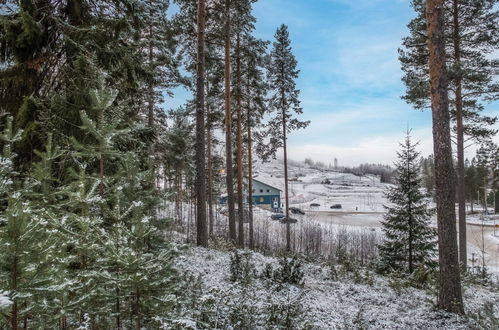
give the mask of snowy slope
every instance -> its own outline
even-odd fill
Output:
[[[383,212],[383,204],[387,202],[383,195],[383,191],[387,185],[380,182],[379,178],[371,175],[361,176],[356,176],[352,174],[323,169],[316,169],[304,164],[300,165],[295,165],[291,164],[288,169],[289,173],[289,177],[290,205],[294,205],[306,209],[310,209],[309,204],[314,202],[321,205],[313,210],[330,211],[330,206],[334,204],[342,204],[341,212]],[[257,163],[255,166],[255,179],[284,190],[283,164],[275,160],[268,163]],[[331,184],[322,184],[328,180]]]
[[[303,288],[288,284],[284,289],[276,290],[266,285],[258,277],[247,287],[243,288],[241,284],[229,281],[230,254],[223,252],[198,248],[189,248],[177,259],[176,268],[202,275],[204,298],[216,302],[215,305],[225,313],[230,314],[229,306],[244,303],[248,312],[255,314],[254,325],[255,330],[261,328],[270,307],[276,304],[288,304],[293,301],[300,306],[297,329],[308,326],[312,329],[480,329],[493,328],[499,324],[479,326],[473,320],[436,311],[433,306],[434,296],[418,289],[403,289],[398,293],[388,285],[388,279],[375,276],[372,285],[357,283],[347,278],[331,280],[328,267],[316,264],[304,264],[305,282]],[[496,317],[499,317],[499,293],[479,286],[466,288],[464,297],[468,315],[474,315],[486,305],[492,305]],[[261,272],[267,262],[277,267],[277,260],[254,252],[250,258],[256,267],[257,273]]]

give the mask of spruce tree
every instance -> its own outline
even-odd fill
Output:
[[[436,233],[429,225],[432,212],[428,204],[427,194],[423,192],[423,183],[420,172],[419,154],[416,150],[418,143],[413,143],[408,131],[404,143],[400,144],[401,149],[397,154],[399,160],[395,163],[397,176],[395,186],[387,188],[385,195],[390,204],[385,207],[387,211],[382,222],[385,238],[383,244],[379,247],[380,255],[380,270],[384,272],[399,272],[411,274],[416,270],[422,268],[433,267],[436,248]]]
[[[289,217],[289,203],[288,180],[287,157],[287,134],[293,130],[304,128],[310,123],[306,121],[301,121],[295,117],[303,112],[300,106],[299,91],[296,87],[296,80],[300,71],[296,68],[297,62],[292,52],[288,29],[284,24],[277,29],[268,67],[268,79],[270,94],[269,105],[272,115],[269,121],[267,134],[270,138],[271,152],[275,152],[276,148],[283,147],[284,163],[285,211],[287,220]],[[291,243],[290,222],[286,221],[286,246],[287,250],[291,250]]]
[[[47,153],[39,152],[42,159],[33,177],[24,179],[14,170],[13,162],[16,155],[13,149],[13,143],[21,139],[21,134],[13,130],[12,118],[8,117],[1,139],[4,144],[2,154],[0,158],[0,182],[1,188],[0,245],[3,247],[0,252],[0,290],[10,293],[12,304],[7,318],[11,329],[18,329],[23,323],[25,327],[35,325],[50,314],[43,306],[43,302],[52,298],[51,278],[57,271],[58,247],[60,243],[60,236],[54,228],[53,220],[57,217],[53,212],[55,207],[47,201],[54,202],[52,192],[47,186],[51,178],[51,160],[57,158],[59,153],[51,147],[50,139],[47,144]]]

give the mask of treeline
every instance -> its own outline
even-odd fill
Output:
[[[173,8],[167,0],[129,1],[97,1],[7,0],[0,3],[0,124],[2,153],[0,159],[0,264],[0,290],[8,293],[11,304],[2,313],[0,323],[3,327],[20,328],[154,328],[178,314],[185,294],[182,279],[171,267],[174,254],[163,229],[168,225],[182,226],[186,202],[196,205],[197,244],[206,245],[213,230],[216,197],[226,191],[229,195],[228,240],[240,246],[253,245],[252,221],[243,227],[243,184],[251,186],[253,150],[262,158],[274,157],[278,148],[286,146],[286,133],[308,125],[295,116],[302,112],[295,83],[299,72],[291,48],[287,25],[279,26],[272,44],[254,37],[253,0],[196,1],[176,0]],[[179,109],[169,109],[169,99],[180,85],[192,92],[193,98]],[[164,218],[161,206],[166,203],[175,205],[175,216],[171,219]],[[225,142],[218,141],[217,132],[225,132]],[[224,158],[214,151],[224,149]]]
[[[474,213],[478,211],[474,207],[480,204],[480,213],[486,206],[490,209],[496,207],[495,212],[499,212],[499,204],[497,199],[499,195],[495,193],[499,190],[499,147],[494,143],[490,141],[479,146],[474,157],[470,159],[465,159],[465,196],[467,204],[467,212]],[[430,196],[434,196],[435,190],[435,183],[434,160],[432,155],[426,158],[422,157],[420,160],[423,176],[423,184]],[[496,197],[496,202],[493,201]]]
[[[392,183],[393,179],[395,175],[395,170],[388,165],[376,164],[372,164],[366,163],[360,165],[356,167],[342,167],[341,170],[345,173],[349,173],[353,174],[357,176],[371,175],[380,176],[380,182],[385,183]]]
[[[340,171],[344,173],[348,173],[353,174],[357,176],[372,175],[379,176],[382,183],[391,183],[394,177],[395,171],[392,167],[388,165],[369,163],[365,163],[355,167],[335,166],[331,164],[327,165],[324,163],[319,161],[315,161],[311,158],[306,158],[303,162],[311,168],[323,170],[333,170]],[[299,164],[296,162],[292,162],[296,165]],[[336,164],[338,159],[335,159]]]

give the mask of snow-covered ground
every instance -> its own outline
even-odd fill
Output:
[[[188,248],[177,258],[176,266],[179,270],[201,275],[204,301],[210,301],[213,314],[219,315],[220,319],[232,315],[238,306],[250,314],[253,329],[265,328],[269,318],[269,312],[279,306],[285,306],[279,313],[290,308],[299,308],[292,313],[299,313],[294,321],[296,329],[306,328],[315,329],[497,329],[498,324],[492,319],[479,326],[471,317],[466,318],[439,312],[434,307],[435,296],[422,290],[408,288],[397,290],[389,284],[389,279],[371,274],[373,283],[367,283],[340,276],[337,280],[331,278],[330,267],[317,264],[305,264],[303,268],[304,272],[304,283],[303,287],[288,284],[279,290],[267,285],[257,275],[250,284],[244,285],[230,281],[230,253],[200,248]],[[468,316],[482,314],[485,306],[491,308],[495,317],[499,318],[499,292],[479,286],[465,287],[464,299]],[[274,268],[278,267],[277,259],[266,257],[257,253],[252,253],[250,261],[256,266],[256,274],[261,273],[267,263],[272,264]]]

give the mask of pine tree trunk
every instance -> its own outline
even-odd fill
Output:
[[[284,163],[284,170],[285,200],[285,204],[286,226],[286,247],[287,251],[291,251],[291,235],[289,213],[289,203],[288,182],[288,178],[287,155],[287,143],[286,120],[286,113],[285,109],[284,98],[283,99],[283,104],[282,117],[283,137],[283,141]]]
[[[407,211],[409,224],[408,243],[408,268],[409,274],[412,274],[414,270],[413,267],[413,215],[412,200],[410,194],[408,197],[408,209]],[[406,168],[408,178],[411,174],[410,169],[410,161],[408,158],[407,163],[407,168]],[[406,147],[409,149],[410,145]],[[408,129],[408,135],[410,134]]]
[[[148,86],[148,92],[149,96],[148,105],[148,126],[151,131],[155,130],[154,129],[154,82],[151,76]],[[155,142],[150,144],[148,149],[149,157],[149,165],[152,172],[150,180],[150,188],[153,189],[155,188],[156,176],[156,172],[154,160]],[[152,74],[154,69],[153,64],[154,59],[153,54],[153,48],[152,37],[153,39],[152,23],[149,23],[149,42],[148,46],[149,50],[149,66]],[[156,219],[156,208],[152,208],[149,212],[152,217]]]
[[[209,236],[212,237],[213,235],[214,220],[213,207],[213,171],[212,142],[211,125],[208,121],[207,128],[207,166],[208,170],[207,175],[208,175],[207,180],[207,195],[208,207],[209,229]],[[207,115],[209,119],[210,110],[209,106],[207,106]]]
[[[464,313],[461,288],[458,254],[455,209],[455,188],[454,181],[455,173],[453,168],[452,151],[450,135],[450,122],[448,98],[448,89],[445,62],[445,48],[443,16],[443,0],[428,0],[426,9],[429,58],[429,68],[431,88],[433,134],[435,165],[436,194],[439,249],[439,285],[440,283],[438,302],[439,307],[447,311],[460,314]]]
[[[247,143],[248,153],[248,206],[249,228],[249,248],[254,250],[254,239],[253,216],[253,181],[252,174],[253,176],[252,161],[252,129],[250,113],[250,107],[248,104],[247,113],[247,121],[248,139]]]
[[[154,88],[153,79],[151,78],[148,85],[148,91],[149,95],[148,104],[148,127],[152,129],[154,122]],[[150,24],[149,29],[149,66],[152,73],[153,69],[153,52],[152,37],[153,39],[152,32],[152,27]]]
[[[242,153],[242,121],[241,88],[241,70],[240,47],[240,38],[238,32],[236,43],[236,67],[237,89],[237,96],[236,100],[237,112],[237,135],[236,139],[237,149],[236,159],[237,169],[237,189],[238,211],[238,244],[242,249],[244,246],[244,220],[243,197],[243,176]]]
[[[204,52],[205,36],[205,4],[204,0],[198,0],[197,7],[197,26],[198,30],[197,37],[197,83],[196,88],[197,92],[196,99],[196,203],[196,210],[197,208],[196,218],[197,238],[196,242],[198,246],[208,247],[208,237],[206,219],[206,175],[205,152],[205,116],[204,109],[205,103],[204,96],[204,76],[205,56]]]
[[[228,2],[226,2],[226,18],[224,32],[224,52],[225,50],[224,58],[225,64],[224,62],[225,96],[225,135],[226,169],[227,202],[228,209],[229,231],[229,239],[234,245],[237,241],[236,226],[234,200],[233,173],[231,130],[232,123],[231,102],[231,88],[230,77],[231,73],[230,62],[230,14],[228,6]]]
[[[466,273],[467,267],[467,249],[466,226],[465,191],[464,140],[463,117],[462,80],[459,73],[455,78],[456,92],[455,96],[457,139],[457,182],[458,211],[459,227],[459,259],[462,271]],[[455,61],[459,69],[461,65],[460,35],[459,26],[458,0],[453,0],[453,17],[454,23],[453,30],[454,55]]]
[[[178,225],[179,225],[183,222],[180,218],[180,196],[181,192],[180,177],[180,167],[177,167],[175,171],[175,189],[177,193],[175,195],[175,216],[177,224]]]

